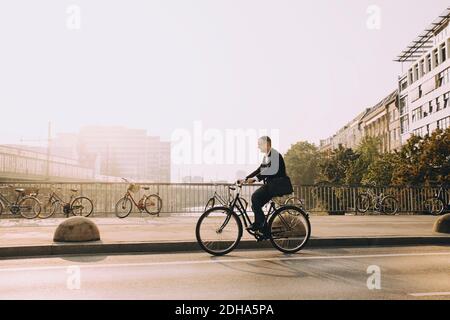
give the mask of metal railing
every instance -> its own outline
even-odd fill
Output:
[[[425,212],[424,201],[432,196],[438,191],[440,187],[387,187],[379,188],[325,185],[303,185],[294,187],[294,195],[303,200],[305,209],[313,213],[321,213],[336,214],[351,213],[356,211],[356,201],[359,194],[370,189],[377,195],[381,193],[394,196],[398,201],[399,213],[405,214],[419,214]],[[228,198],[228,184],[213,184],[203,183],[199,184],[191,183],[142,183],[138,185],[150,187],[148,191],[141,190],[134,196],[137,200],[144,194],[157,194],[162,198],[163,204],[161,213],[169,213],[174,215],[202,213],[206,203],[216,190],[226,199]],[[106,214],[114,214],[117,201],[126,193],[127,183],[59,183],[9,182],[2,185],[10,184],[14,187],[25,188],[28,193],[39,190],[38,198],[44,201],[52,189],[60,188],[59,192],[65,199],[69,199],[72,188],[78,188],[78,194],[91,198],[94,204],[94,211],[93,216],[100,216]],[[243,186],[242,196],[250,203],[251,195],[260,185]],[[3,194],[8,197],[14,198],[16,195],[13,189],[0,189]]]

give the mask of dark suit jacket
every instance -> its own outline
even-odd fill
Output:
[[[284,160],[281,154],[276,150],[272,148],[269,153],[267,158],[265,157],[261,165],[253,172],[246,177],[246,179],[252,178],[256,177],[259,181],[263,180],[265,184],[269,184],[271,180],[281,177],[287,177],[286,170]]]

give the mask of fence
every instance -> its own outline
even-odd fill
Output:
[[[392,195],[398,200],[399,208],[399,213],[416,214],[425,212],[424,201],[433,196],[439,188],[423,187],[389,187],[377,188],[355,187],[326,185],[294,186],[294,194],[304,202],[304,207],[312,213],[318,213],[339,214],[355,212],[358,195],[370,189],[376,194]],[[141,190],[134,195],[136,202],[145,194],[157,193],[162,199],[163,203],[161,212],[175,215],[190,214],[198,214],[202,212],[208,199],[217,191],[223,198],[228,199],[228,184],[222,184],[218,185],[214,184],[154,183],[140,184],[151,188],[147,191]],[[49,195],[51,189],[56,190],[65,200],[69,199],[71,193],[70,189],[74,188],[78,189],[78,194],[87,196],[93,200],[94,206],[94,211],[93,215],[114,214],[117,201],[126,193],[127,183],[17,183],[11,182],[4,185],[9,184],[15,188],[19,187],[24,188],[29,192],[39,190],[39,197],[41,201],[45,201],[45,197]],[[260,186],[252,185],[243,187],[242,195],[250,204],[251,194]],[[0,189],[1,193],[12,199],[16,196],[13,189]],[[448,204],[448,191],[446,195]],[[61,188],[58,192],[57,188]]]

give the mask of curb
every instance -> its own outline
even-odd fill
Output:
[[[9,258],[18,258],[72,255],[106,254],[161,253],[196,252],[202,251],[196,241],[161,242],[109,243],[103,243],[96,242],[61,244],[55,243],[47,245],[38,245],[7,247],[0,247],[0,259]],[[322,238],[311,238],[305,248],[364,247],[389,246],[443,245],[450,245],[450,236],[414,236],[410,237],[364,237]],[[257,242],[253,240],[242,240],[236,249],[260,249],[273,248],[269,241],[261,242]]]

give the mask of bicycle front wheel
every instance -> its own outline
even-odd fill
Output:
[[[42,206],[42,209],[39,215],[39,218],[44,219],[50,218],[50,217],[54,215],[59,205],[59,202],[57,201],[52,201],[48,200],[47,202],[46,200]]]
[[[358,213],[365,213],[368,211],[370,204],[371,200],[369,195],[365,194],[360,194],[357,198],[356,209]]]
[[[71,210],[73,214],[74,215],[88,217],[92,214],[93,210],[93,204],[91,200],[89,198],[85,197],[78,197],[76,198],[75,198],[71,205]]]
[[[386,214],[391,215],[393,215],[397,213],[398,211],[398,206],[397,201],[394,197],[390,196],[388,196],[384,198],[381,203],[381,211]]]
[[[308,216],[301,208],[294,206],[285,206],[278,209],[271,217],[268,224],[270,235],[270,240],[273,246],[280,251],[286,253],[296,253],[304,247],[309,239],[311,234],[311,228]]]
[[[27,219],[33,219],[37,217],[40,214],[41,210],[41,206],[40,201],[33,197],[25,197],[18,204],[21,216]]]
[[[444,209],[444,202],[440,199],[436,198],[433,198],[426,200],[425,205],[426,210],[429,214],[434,215],[440,215],[443,213]]]
[[[198,220],[196,227],[196,234],[197,242],[204,251],[217,256],[224,255],[234,250],[239,243],[242,236],[243,229],[241,221],[236,213],[225,207],[214,207],[203,213]]]
[[[207,201],[207,202],[205,206],[204,212],[205,212],[210,209],[214,207],[215,203],[215,198],[213,197],[211,198]]]
[[[144,203],[145,210],[148,214],[152,215],[156,215],[160,213],[162,206],[162,200],[158,195],[154,194],[147,196]]]

